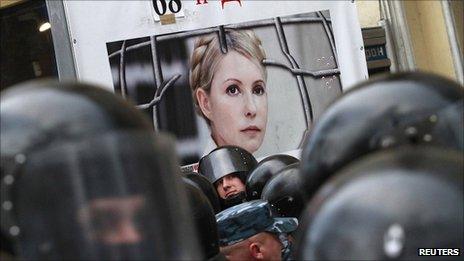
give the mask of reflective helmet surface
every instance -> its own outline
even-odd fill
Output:
[[[406,146],[371,154],[349,165],[340,171],[319,190],[302,214],[302,232],[297,241],[299,242],[297,260],[357,260],[361,259],[376,260],[396,259],[405,260],[419,259],[420,248],[447,249],[457,249],[463,246],[463,210],[464,206],[463,193],[464,158],[462,152],[433,147],[419,146]]]
[[[257,162],[253,155],[247,151],[237,146],[223,146],[215,149],[201,159],[199,163],[198,171],[207,178],[213,184],[224,176],[231,174],[238,174],[244,184],[249,173],[257,164]]]
[[[307,193],[309,198],[318,189],[323,182],[339,169],[354,160],[372,152],[406,144],[418,145],[423,144],[456,149],[463,151],[464,146],[463,129],[463,87],[452,81],[435,75],[414,72],[416,73],[401,73],[365,82],[347,92],[332,104],[316,123],[303,149],[301,160],[301,172],[303,176]]]
[[[171,140],[163,135],[155,135],[147,119],[129,104],[113,94],[96,87],[77,83],[31,82],[2,93],[1,103],[2,177],[2,204],[8,202],[9,208],[2,208],[2,229],[19,242],[19,257],[26,259],[168,259],[201,258],[196,242],[185,194],[178,177],[179,168]],[[12,166],[4,171],[4,160]],[[3,222],[3,216],[9,217],[9,222]]]
[[[16,85],[2,92],[0,99],[0,152],[1,168],[0,175],[2,188],[1,192],[2,199],[7,197],[6,191],[3,187],[11,182],[15,172],[27,157],[27,153],[35,148],[51,143],[72,139],[79,139],[85,136],[91,136],[100,134],[105,131],[118,129],[125,130],[151,130],[152,128],[148,120],[129,103],[109,92],[97,87],[80,83],[62,83],[50,80],[37,80]],[[1,211],[2,233],[13,242],[7,229],[14,221],[8,211]]]
[[[219,237],[216,223],[215,214],[209,201],[198,186],[194,182],[187,178],[183,178],[184,184],[189,202],[190,203],[191,215],[193,219],[199,239],[200,246],[206,259],[215,257],[220,253],[219,244]]]
[[[298,159],[288,155],[282,154],[274,155],[267,157],[260,161],[256,167],[252,171],[248,176],[246,183],[246,191],[248,200],[260,199],[262,191],[267,182],[281,170],[291,164],[299,162]]]
[[[261,198],[269,202],[273,211],[274,215],[282,217],[292,217],[299,218],[300,214],[305,206],[306,200],[302,179],[299,173],[299,163],[290,165],[276,174],[265,186],[262,193]]]
[[[214,213],[217,214],[220,210],[221,209],[218,195],[216,190],[214,186],[209,181],[206,177],[197,173],[192,172],[184,175],[182,176],[185,178],[191,181],[202,191],[209,201],[211,205],[213,208]]]
[[[105,130],[124,129],[152,129],[148,120],[130,104],[112,93],[97,87],[80,83],[63,83],[47,80],[45,81],[33,81],[17,85],[2,92],[0,105],[1,151],[2,155],[15,155],[24,151],[38,143],[47,142],[47,139],[56,140],[67,138],[80,137],[84,135],[95,135]]]

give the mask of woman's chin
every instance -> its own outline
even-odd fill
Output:
[[[251,153],[253,153],[257,151],[260,147],[263,141],[263,137],[260,135],[256,135],[253,137],[251,137],[247,135],[240,135],[236,136],[232,139],[225,139],[217,140],[220,142],[216,142],[216,138],[215,141],[218,147],[219,146],[231,145],[240,147]]]
[[[243,142],[239,145],[237,146],[241,147],[251,153],[253,153],[257,151],[261,145],[262,141],[261,139],[259,140],[251,139],[253,140],[250,140],[245,143],[242,141]]]

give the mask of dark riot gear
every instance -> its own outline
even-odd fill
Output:
[[[405,146],[395,149],[378,152],[367,156],[349,165],[340,171],[319,190],[303,213],[298,243],[296,260],[385,260],[389,259],[410,260],[420,258],[420,249],[448,249],[455,251],[464,245],[463,228],[463,192],[464,158],[462,152],[434,147],[416,146]]]
[[[415,72],[392,75],[365,82],[347,92],[332,104],[315,125],[303,149],[301,159],[301,170],[308,198],[335,172],[349,163],[365,155],[376,151],[407,144],[415,145],[424,144],[455,149],[463,151],[464,145],[463,128],[464,124],[463,113],[463,87],[452,81],[438,76]]]
[[[294,217],[299,218],[300,214],[305,206],[306,200],[302,179],[299,173],[299,163],[290,165],[282,170],[269,181],[264,188],[262,193],[261,198],[269,202],[273,211],[274,215],[282,217]]]
[[[200,241],[200,246],[206,259],[214,259],[214,257],[220,254],[219,243],[219,239],[215,216],[210,202],[195,182],[187,178],[183,178],[184,184],[190,204],[191,213]]]
[[[248,200],[260,199],[262,191],[267,182],[281,170],[291,164],[299,162],[298,159],[288,155],[282,154],[277,155],[273,155],[265,158],[258,163],[258,164],[249,175],[246,182],[246,191]]]
[[[233,174],[239,177],[243,184],[245,184],[248,175],[253,168],[257,165],[257,161],[252,154],[241,148],[236,146],[225,146],[221,147],[218,147],[200,160],[198,171],[208,179],[215,187],[217,181],[218,181],[225,176]],[[222,210],[246,201],[246,192],[242,191],[225,199],[220,198],[220,201]]]
[[[13,156],[23,152],[37,144],[51,139],[55,140],[67,138],[80,137],[84,135],[94,135],[108,129],[152,129],[148,120],[127,102],[111,93],[100,88],[79,83],[61,83],[53,81],[33,81],[18,85],[2,92],[1,101],[1,125],[1,154]]]
[[[236,146],[223,146],[215,149],[201,159],[199,163],[198,171],[206,177],[213,184],[220,179],[229,174],[237,174],[245,185],[247,174],[257,165],[257,161],[252,154],[241,148]]]
[[[217,214],[220,210],[221,209],[218,195],[217,194],[216,188],[210,183],[206,177],[197,173],[192,172],[184,175],[182,176],[191,181],[202,191],[209,201],[212,207],[215,214]]]
[[[7,198],[5,187],[10,184],[14,175],[27,156],[27,152],[42,144],[68,139],[80,138],[84,136],[96,135],[104,131],[119,129],[136,130],[140,129],[151,130],[152,128],[148,120],[144,116],[122,99],[105,90],[84,84],[68,83],[60,83],[56,81],[44,80],[23,83],[2,92],[0,106],[0,139],[1,171],[0,175],[1,185],[1,199]],[[14,241],[7,229],[13,221],[7,211],[1,211],[1,230],[6,240]]]
[[[110,93],[94,87],[78,84],[62,84],[45,82],[14,88],[2,94],[1,110],[2,168],[4,159],[11,157],[12,167],[2,173],[2,204],[10,206],[2,209],[2,229],[18,241],[18,257],[25,259],[122,259],[169,259],[202,258],[196,246],[196,234],[193,230],[185,195],[178,177],[178,163],[174,155],[173,142],[161,135],[155,135],[144,116],[127,103]],[[3,216],[9,217],[8,222],[3,222]]]
[[[221,207],[222,210],[226,209],[233,206],[246,202],[247,200],[245,191],[243,191],[236,194],[225,199],[220,199]]]

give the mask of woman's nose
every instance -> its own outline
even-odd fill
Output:
[[[257,107],[252,94],[247,94],[249,95],[245,95],[245,116],[248,117],[255,117],[257,112]]]

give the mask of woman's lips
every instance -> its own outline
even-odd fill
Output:
[[[246,128],[241,130],[241,132],[252,133],[256,132],[260,132],[262,130],[256,126],[249,126]]]

